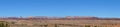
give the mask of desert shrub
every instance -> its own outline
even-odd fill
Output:
[[[56,27],[58,27],[56,23],[55,26]]]
[[[85,25],[85,27],[90,27],[90,25]]]
[[[12,22],[10,23],[15,24],[15,22]]]
[[[93,26],[96,27],[103,27],[101,26]]]

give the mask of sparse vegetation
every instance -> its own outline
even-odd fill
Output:
[[[6,22],[2,21],[0,21],[0,27],[9,27],[9,26]]]

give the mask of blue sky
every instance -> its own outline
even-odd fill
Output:
[[[0,0],[0,16],[90,16],[105,17],[120,17],[120,4],[119,0]]]

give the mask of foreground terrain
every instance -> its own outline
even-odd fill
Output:
[[[120,27],[120,19],[118,18],[103,18],[91,17],[87,17],[83,18],[85,17],[79,18],[72,18],[68,17],[64,18],[36,18],[31,17],[27,18],[1,18],[1,21],[3,21],[7,22],[8,26],[11,27]]]

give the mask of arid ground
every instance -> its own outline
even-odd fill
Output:
[[[8,22],[9,26],[12,27],[120,27],[120,19],[114,18],[104,18],[106,19],[102,18],[104,19],[100,18],[96,18],[92,17],[93,18],[89,17],[87,18],[55,18],[57,19],[53,18],[48,19],[44,18],[31,18],[23,19],[25,18],[19,19],[21,18],[17,19],[13,18],[6,19],[8,18],[2,19],[1,17],[1,21],[5,21]]]

